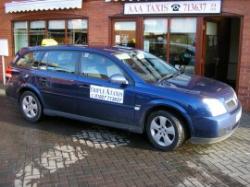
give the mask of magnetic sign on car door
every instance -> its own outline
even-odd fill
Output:
[[[125,90],[112,88],[99,86],[94,85],[90,85],[90,98],[99,100],[108,101],[116,103],[121,103],[122,105],[124,98],[124,91]]]

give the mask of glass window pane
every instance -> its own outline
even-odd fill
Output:
[[[196,33],[196,18],[173,18],[175,19],[171,19],[171,33]]]
[[[132,31],[136,30],[136,26],[135,22],[116,22],[115,25],[115,30],[118,31]]]
[[[144,50],[153,54],[159,57],[164,60],[166,60],[166,46],[167,42],[166,39],[168,27],[168,24],[167,19],[147,19],[145,20],[144,21]]]
[[[144,80],[147,82],[154,83],[156,82],[172,76],[176,73],[176,69],[171,66],[164,61],[152,55],[152,54],[140,51],[132,51],[134,52],[124,53],[116,53],[115,55],[118,59],[122,61],[127,65],[138,75]]]
[[[81,74],[84,76],[95,78],[103,79],[105,80],[109,80],[112,75],[118,74],[123,75],[123,73],[122,71],[114,62],[107,58],[97,54],[84,52],[81,58]]]
[[[75,69],[77,62],[79,58],[80,53],[76,51],[53,51],[49,52],[44,55],[44,60],[43,58],[42,62],[46,61],[47,63],[47,69],[53,71],[61,72],[66,73],[75,73]]]
[[[127,47],[135,47],[136,41],[136,22],[132,21],[118,21],[120,22],[115,22],[114,27],[114,45],[119,45]]]
[[[27,29],[28,27],[26,20],[25,22],[16,22],[14,23],[14,27],[15,31],[17,29]]]
[[[49,29],[58,30],[66,29],[65,28],[65,21],[63,20],[50,20],[49,23]]]
[[[31,21],[30,23],[30,27],[29,42],[29,46],[36,46],[41,45],[43,39],[46,38],[45,34],[46,22],[44,21]]]
[[[29,53],[20,58],[17,62],[16,65],[20,67],[29,68],[36,68],[34,69],[38,68],[39,64],[40,61],[43,54],[44,53],[38,52],[31,53],[33,52]]]
[[[171,19],[171,26],[170,31],[171,29],[170,38],[170,63],[175,66],[177,66],[181,68],[187,73],[193,74],[195,71],[195,53],[196,31],[196,18],[174,18],[176,19]]]
[[[45,29],[46,25],[45,21],[31,21],[30,24],[30,28],[33,29]]]
[[[64,44],[65,42],[65,21],[63,20],[51,20],[50,22],[49,20],[49,25],[48,30],[49,38],[51,38],[57,41],[59,45],[60,44]]]
[[[217,23],[211,22],[207,22],[206,25],[206,35],[211,35],[209,36],[214,35],[212,36],[217,35]]]
[[[216,71],[218,65],[219,57],[219,47],[217,31],[218,27],[218,23],[214,22],[207,22],[206,25],[206,55],[205,72],[205,76],[215,78],[218,73]]]
[[[27,47],[28,45],[28,26],[27,22],[15,22],[14,25],[14,39],[15,49],[15,53],[23,47]]]
[[[88,33],[87,35],[88,27],[87,29],[88,23],[87,25],[87,20],[75,19],[73,20],[69,20],[68,23],[68,35],[69,43],[72,44],[80,44],[87,45],[88,43],[87,38],[88,40]]]
[[[87,20],[79,19],[75,19],[73,20],[69,20],[68,23],[68,29],[87,29]]]

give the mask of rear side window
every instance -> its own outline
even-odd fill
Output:
[[[28,53],[23,56],[22,56],[17,60],[16,65],[19,67],[28,68],[32,68],[37,69],[39,66],[39,64],[43,54],[42,52],[30,52]]]
[[[48,51],[50,52],[46,52],[41,62],[43,63],[41,64],[46,64],[47,66],[47,70],[59,72],[70,73],[75,73],[77,63],[80,56],[80,52],[74,51]]]

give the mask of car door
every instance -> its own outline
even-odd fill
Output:
[[[105,56],[96,53],[90,52],[83,52],[80,62],[78,85],[79,89],[79,96],[80,100],[78,104],[78,114],[82,116],[103,120],[126,124],[128,125],[133,123],[134,117],[134,109],[135,99],[134,86],[131,81],[128,85],[124,85],[117,83],[111,82],[110,79],[111,76],[116,74],[124,75],[122,76],[126,77],[126,75],[122,69],[113,61],[109,58]]]
[[[77,51],[63,50],[57,50],[53,51],[47,51],[44,55],[42,62],[46,65],[46,70],[39,76],[38,81],[41,84],[49,84],[49,87],[44,94],[44,98],[47,108],[51,110],[74,114],[76,111],[76,100],[78,91],[77,82],[78,77],[76,73],[77,64],[81,53]]]

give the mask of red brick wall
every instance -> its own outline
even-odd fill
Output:
[[[9,39],[7,40],[11,41],[11,31],[10,33],[11,28],[11,24],[9,23],[10,21],[9,22],[9,17],[4,14],[4,1],[0,1],[0,39]],[[1,63],[2,58],[0,58],[0,83],[2,80],[2,61]],[[10,46],[10,41],[9,44]],[[11,53],[10,55],[12,55]]]
[[[239,77],[238,94],[241,101],[243,105],[245,110],[250,111],[250,59],[249,55],[250,43],[250,13],[249,9],[250,5],[250,1],[248,0],[224,0],[223,7],[223,12],[236,14],[241,15],[243,16],[242,41],[241,46],[241,50],[239,66]]]
[[[7,14],[4,13],[4,4],[13,0],[0,0],[0,38],[7,38],[9,41],[11,56],[13,56],[12,52],[12,48],[11,25],[11,20],[22,19],[26,20],[33,19],[31,20],[42,18],[48,19],[59,18],[70,18],[75,16],[88,17],[89,21],[89,44],[93,46],[108,46],[110,39],[110,33],[109,29],[111,28],[110,21],[109,17],[112,16],[122,14],[123,8],[122,3],[105,3],[104,0],[83,0],[83,9],[79,10],[56,11],[38,12],[29,13]],[[241,51],[240,57],[239,74],[239,80],[238,91],[239,97],[243,105],[246,110],[250,111],[250,59],[249,55],[250,43],[250,13],[249,9],[250,5],[250,0],[223,0],[223,13],[235,15],[239,15],[243,16],[243,23]],[[12,60],[10,56],[7,60],[8,61]],[[1,70],[0,72],[0,78],[1,76]]]

